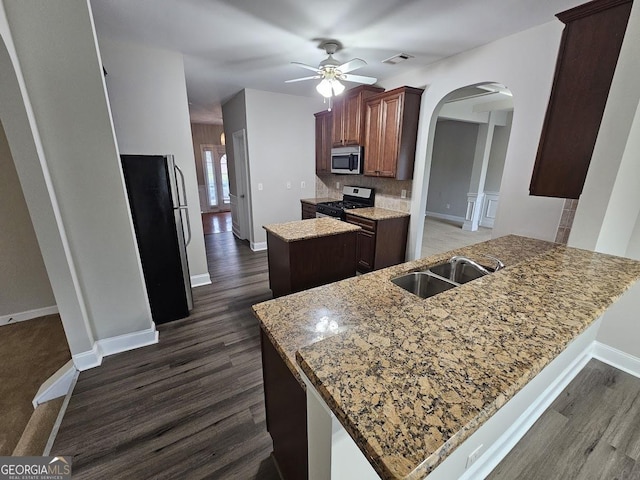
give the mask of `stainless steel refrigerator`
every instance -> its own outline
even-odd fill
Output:
[[[183,172],[175,163],[172,155],[121,155],[122,166],[149,300],[153,319],[156,324],[164,323],[188,316],[193,304],[186,248],[191,239],[191,233]]]

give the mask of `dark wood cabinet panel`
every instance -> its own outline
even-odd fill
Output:
[[[312,204],[301,201],[301,219],[303,220],[307,219],[316,218],[316,206]]]
[[[364,101],[376,94],[383,91],[382,88],[366,85],[362,85],[344,92],[340,97],[334,97],[332,111],[333,115],[332,130],[332,145],[336,147],[354,145],[363,145],[364,139]]]
[[[331,111],[323,111],[315,114],[315,136],[316,146],[315,150],[316,168],[316,173],[321,174],[330,173],[331,169],[330,159],[332,144],[332,125],[333,115]]]
[[[284,480],[308,479],[307,420],[306,394],[302,386],[294,376],[278,353],[268,337],[261,328],[260,334],[262,354],[262,362],[267,429],[272,438],[273,444],[273,456]]]
[[[551,94],[542,132],[530,186],[530,195],[578,199],[581,193],[590,163],[632,5],[631,0],[597,0],[556,15],[565,24],[558,56]]]
[[[377,220],[373,220],[352,214],[346,214],[346,221],[362,227],[357,237],[356,248],[357,267],[359,272],[364,273],[404,262],[405,258],[409,220],[410,216]]]
[[[376,95],[365,102],[365,145],[364,175],[394,178],[401,180],[407,180],[412,178],[415,158],[415,150],[417,137],[420,102],[423,90],[409,87],[400,88]]]
[[[354,276],[356,272],[356,236],[357,232],[353,231],[289,242],[267,231],[269,282],[274,297],[279,297]]]

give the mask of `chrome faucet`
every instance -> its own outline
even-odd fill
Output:
[[[491,272],[489,271],[483,266],[471,259],[467,257],[461,256],[453,256],[449,261],[451,264],[451,279],[455,278],[456,272],[458,265],[466,263],[472,266],[485,275],[489,275]]]

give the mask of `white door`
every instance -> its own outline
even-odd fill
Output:
[[[236,198],[232,202],[232,220],[234,233],[238,238],[250,240],[251,225],[250,206],[250,196],[248,159],[246,141],[246,131],[243,129],[232,133],[232,137],[234,157],[234,163],[236,175]]]

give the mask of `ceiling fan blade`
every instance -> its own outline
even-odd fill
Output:
[[[299,62],[290,62],[293,64],[306,69],[313,71],[317,73],[320,73],[321,70],[317,67],[312,66]]]
[[[343,73],[347,73],[354,70],[362,67],[363,66],[367,65],[367,64],[364,60],[357,58],[355,58],[337,67],[338,70]]]
[[[345,74],[340,77],[341,80],[358,83],[366,84],[371,85],[377,82],[377,78],[365,76],[349,74]]]
[[[320,75],[314,75],[316,76],[311,76],[298,78],[289,80],[286,80],[285,83],[291,83],[309,80],[322,78],[322,76]]]

